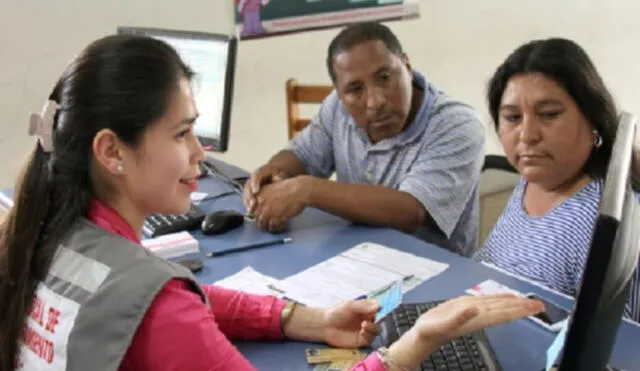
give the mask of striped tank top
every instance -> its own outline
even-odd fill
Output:
[[[478,261],[484,261],[525,278],[542,284],[552,289],[572,296],[576,295],[580,285],[584,266],[588,255],[594,225],[603,191],[603,180],[593,180],[573,196],[569,198],[543,216],[539,217],[528,216],[523,204],[523,197],[527,182],[522,179],[517,185],[505,209],[481,249],[476,252],[473,258]],[[637,268],[634,273],[630,295],[625,310],[625,317],[640,323],[640,274]]]

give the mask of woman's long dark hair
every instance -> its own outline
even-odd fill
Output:
[[[497,131],[499,119],[499,109],[503,93],[509,80],[516,75],[531,73],[540,73],[551,79],[564,88],[576,103],[578,107],[602,138],[602,145],[598,148],[593,148],[586,165],[586,171],[594,178],[604,179],[609,164],[618,123],[618,112],[612,96],[588,55],[579,45],[570,40],[559,38],[531,41],[517,48],[496,70],[488,85],[487,98],[490,113]],[[640,190],[637,173],[632,177],[634,189]]]
[[[602,138],[602,145],[598,148],[593,148],[586,165],[587,172],[594,178],[602,178],[606,175],[618,123],[618,112],[610,93],[588,55],[579,45],[570,40],[558,38],[531,41],[517,48],[498,68],[489,82],[487,96],[490,112],[497,131],[498,127],[498,116],[503,93],[510,79],[514,76],[527,73],[540,73],[553,80],[565,90],[575,102],[582,113],[598,132]]]
[[[71,229],[80,217],[86,216],[95,188],[90,169],[92,161],[92,141],[97,132],[103,129],[111,129],[126,145],[137,146],[146,128],[164,114],[181,77],[192,78],[192,73],[173,49],[161,41],[139,36],[118,35],[105,37],[90,44],[66,69],[49,97],[61,106],[54,118],[53,151],[49,153],[37,144],[18,180],[15,190],[14,205],[0,227],[0,370],[14,370],[18,350],[18,343],[36,287],[46,276],[60,241]],[[25,114],[24,128],[26,133],[28,115]]]

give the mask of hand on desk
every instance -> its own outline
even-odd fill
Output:
[[[508,294],[501,295],[465,296],[450,300],[421,315],[412,328],[389,348],[389,355],[395,362],[409,369],[415,368],[434,351],[444,344],[463,335],[485,328],[505,323],[541,312],[545,308],[541,302]]]
[[[421,315],[412,328],[388,348],[388,355],[394,364],[401,365],[408,369],[414,369],[442,345],[463,335],[485,328],[505,323],[536,314],[544,309],[543,304],[538,301],[509,294],[500,295],[464,296],[447,301]],[[335,347],[348,348],[356,348],[369,345],[380,331],[379,326],[373,323],[379,304],[372,300],[347,301],[333,308],[325,309],[298,306],[292,313],[291,318],[284,327],[285,337],[296,340],[317,342],[323,341]]]
[[[249,178],[245,183],[243,195],[243,201],[249,213],[255,208],[255,198],[260,192],[263,186],[277,182],[288,178],[287,174],[282,170],[270,164],[266,164],[251,174]]]
[[[307,189],[305,183],[305,177],[300,176],[287,179],[285,173],[270,165],[265,165],[253,174],[246,184],[243,197],[248,214],[253,216],[258,226],[263,229],[273,232],[281,231],[290,219],[300,214],[306,206]]]
[[[463,335],[485,328],[535,314],[544,309],[542,302],[519,298],[510,294],[499,294],[501,295],[463,296],[445,302],[424,314],[416,322],[415,326],[423,337],[431,340],[435,339],[440,343],[446,343]]]
[[[243,194],[243,201],[249,215],[253,214],[257,205],[257,196],[265,185],[276,183],[287,178],[287,175],[282,170],[272,165],[268,164],[261,167],[253,173],[245,183]]]
[[[306,198],[309,190],[304,186],[304,177],[296,177],[283,180],[264,186],[255,198],[256,202],[253,212],[256,222],[260,228],[273,232],[282,230],[290,219],[300,214],[306,206]]]

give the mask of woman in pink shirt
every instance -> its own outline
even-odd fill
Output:
[[[193,73],[169,46],[160,41],[144,37],[119,35],[106,37],[91,44],[68,66],[51,94],[42,114],[32,115],[29,133],[37,137],[38,142],[16,188],[15,205],[0,228],[0,370],[41,368],[75,370],[74,348],[83,342],[63,335],[74,331],[79,321],[97,333],[118,325],[97,318],[69,321],[73,308],[60,310],[45,306],[40,297],[34,298],[46,281],[60,269],[74,270],[73,264],[60,267],[61,249],[69,260],[69,247],[61,244],[80,219],[85,219],[105,235],[114,236],[139,250],[140,261],[147,261],[139,242],[144,218],[151,213],[184,213],[190,205],[190,193],[197,189],[198,163],[206,156],[193,131],[197,114],[190,83]],[[140,308],[137,326],[129,328],[130,340],[114,339],[76,357],[86,357],[119,348],[116,366],[95,365],[94,369],[145,370],[249,370],[254,369],[229,341],[235,340],[282,339],[322,342],[338,347],[355,348],[369,345],[380,330],[372,321],[379,305],[372,301],[350,301],[332,308],[312,308],[293,305],[273,297],[252,295],[208,285],[195,290],[190,279],[175,278],[167,281],[150,300],[149,308]],[[510,296],[458,297],[423,315],[411,330],[388,349],[373,353],[353,368],[359,370],[411,370],[444,342],[469,332],[537,313],[542,309],[542,303]],[[122,276],[109,278],[110,290],[125,295],[137,267],[129,267]],[[106,319],[117,309],[120,295],[113,295],[104,309]],[[39,318],[48,318],[42,333],[24,330]],[[92,301],[91,289],[101,292],[102,286],[77,281],[88,293],[84,300]],[[70,263],[85,259],[80,252],[72,252]],[[53,367],[54,356],[65,360],[66,366]]]

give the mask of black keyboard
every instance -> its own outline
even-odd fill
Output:
[[[204,211],[199,207],[192,203],[190,209],[187,213],[176,215],[169,215],[155,214],[147,217],[144,222],[143,229],[146,236],[151,237],[155,237],[167,234],[191,230],[199,228],[206,215]]]
[[[421,364],[420,370],[424,371],[441,370],[472,371],[501,371],[491,347],[483,331],[478,331],[472,334],[462,337],[444,345]],[[388,347],[394,342],[405,332],[410,329],[420,315],[442,302],[430,302],[428,303],[402,304],[386,317],[381,324],[382,331],[381,336],[383,344]]]

